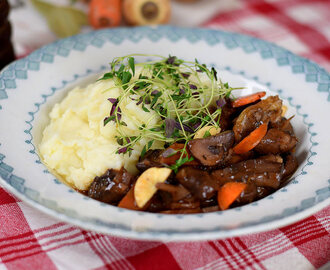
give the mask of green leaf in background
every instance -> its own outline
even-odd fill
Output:
[[[81,26],[88,24],[87,15],[83,12],[79,10],[75,9],[71,7],[62,6],[58,6],[38,0],[31,0],[31,2],[34,6],[47,20],[49,27],[57,36],[62,37],[67,37],[79,33]]]

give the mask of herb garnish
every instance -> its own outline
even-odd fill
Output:
[[[123,88],[123,94],[116,98],[108,98],[112,105],[110,115],[104,119],[104,126],[112,121],[116,123],[118,133],[117,140],[122,143],[117,153],[131,153],[136,143],[143,139],[147,142],[141,153],[141,158],[150,149],[155,141],[161,141],[168,145],[178,142],[185,143],[178,160],[171,168],[176,170],[185,163],[194,159],[187,154],[187,142],[193,138],[196,132],[205,126],[219,127],[219,122],[222,108],[225,103],[225,98],[230,96],[232,90],[241,88],[233,88],[219,79],[214,68],[208,69],[205,64],[200,64],[196,59],[194,62],[184,61],[174,56],[165,57],[152,55],[130,55],[116,58],[110,64],[111,70],[98,80],[114,79],[116,87]],[[127,125],[121,120],[122,116],[121,105],[122,101],[128,98],[132,100],[146,112],[153,112],[163,120],[152,125],[143,124],[138,127],[138,134],[130,138],[123,128]],[[134,58],[139,56],[155,57],[157,60],[141,63],[137,63]]]

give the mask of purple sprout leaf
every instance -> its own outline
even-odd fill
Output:
[[[155,90],[151,92],[151,95],[155,95],[154,96],[160,93],[158,90]]]
[[[182,87],[179,91],[180,94],[184,95],[185,93],[185,91]]]
[[[172,149],[174,148],[167,148],[162,154],[163,158],[164,156],[165,158],[170,157],[174,155],[179,151],[177,150]]]
[[[140,105],[143,101],[142,97],[140,97],[138,103],[137,101],[136,105]]]
[[[170,138],[174,131],[176,125],[176,121],[175,120],[170,118],[166,118],[165,121],[165,134],[167,138]]]
[[[108,98],[108,102],[109,101],[113,104],[117,104],[118,103],[118,99],[114,98]]]
[[[119,106],[117,110],[117,115],[118,121],[120,121],[122,116],[121,112],[122,112]]]
[[[110,112],[110,115],[111,117],[114,113],[116,109],[118,103],[118,99],[114,98],[108,98],[109,102],[113,104],[112,105]]]
[[[216,81],[217,80],[218,80],[217,76],[217,72],[213,66],[211,70],[211,71]]]
[[[216,104],[218,108],[222,108],[226,103],[226,100],[223,98],[218,98],[220,99],[216,100]]]
[[[197,88],[197,86],[193,84],[189,84],[190,89],[192,89],[196,90]]]
[[[176,59],[176,56],[170,56],[166,61],[167,64],[173,65]]]
[[[125,147],[118,149],[118,154],[125,153],[126,153],[128,149],[126,148],[128,147]]]
[[[181,75],[185,78],[187,78],[191,75],[188,73],[181,73]]]
[[[110,115],[110,116],[114,116],[113,115],[116,109],[117,105],[118,104],[113,104],[111,108]]]
[[[193,125],[193,129],[196,130],[200,127],[201,123],[199,120],[197,123]]]
[[[194,133],[194,130],[189,126],[185,124],[182,124],[185,131],[189,132],[190,133]]]
[[[192,133],[195,131],[189,126],[183,123],[182,122],[182,126],[185,132],[186,131]],[[179,122],[175,121],[175,128],[179,129],[177,130],[182,130],[181,125]]]
[[[175,121],[174,127],[179,130],[182,130],[181,127],[180,123],[177,121]]]

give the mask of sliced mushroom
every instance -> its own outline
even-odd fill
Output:
[[[188,147],[192,155],[202,164],[206,166],[215,166],[225,162],[229,150],[232,146],[234,142],[234,133],[231,131],[226,131],[213,136],[202,139],[195,139],[188,142]]]
[[[142,173],[137,180],[135,185],[134,192],[134,196],[137,206],[140,208],[144,207],[144,206],[152,197],[156,192],[157,190],[156,184],[165,182],[172,172],[172,170],[168,168],[160,168],[152,167],[154,168],[150,168]]]

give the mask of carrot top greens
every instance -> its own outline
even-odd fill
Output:
[[[186,144],[181,151],[181,157],[171,168],[175,170],[186,162],[190,161],[185,154],[187,142],[193,138],[196,132],[205,126],[211,126],[218,127],[222,108],[226,102],[225,98],[230,96],[232,90],[242,88],[233,88],[221,81],[213,67],[210,69],[196,60],[193,62],[185,61],[174,56],[164,57],[156,55],[148,55],[136,54],[115,58],[110,64],[110,72],[106,73],[99,80],[113,79],[116,87],[123,88],[123,94],[116,98],[108,98],[112,106],[110,113],[104,120],[104,126],[113,120],[116,124],[118,131],[117,141],[120,146],[116,153],[131,153],[136,143],[143,138],[148,142],[144,147],[141,153],[142,158],[151,147],[154,141],[163,141],[166,146],[177,142]],[[144,124],[140,125],[138,134],[134,136],[127,135],[123,127],[127,125],[122,119],[121,103],[126,98],[130,98],[146,112],[155,112],[162,120],[151,128]],[[157,59],[152,61],[137,63],[134,58],[139,56],[147,56]]]

